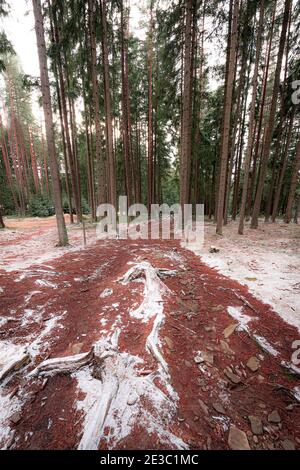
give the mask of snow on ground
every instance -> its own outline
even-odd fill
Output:
[[[68,226],[69,246],[65,247],[56,247],[57,239],[57,230],[55,226],[55,216],[47,218],[5,219],[7,229],[0,231],[0,268],[8,272],[16,270],[27,270],[30,266],[44,263],[60,257],[65,254],[72,251],[76,251],[84,248],[82,227],[80,225]],[[87,230],[87,244],[88,246],[95,242],[96,236],[95,228]]]
[[[274,311],[290,324],[297,327],[300,332],[300,226],[293,224],[285,224],[281,222],[274,224],[261,221],[257,230],[252,230],[247,223],[243,237],[237,233],[238,222],[231,221],[223,230],[223,236],[215,235],[215,225],[211,222],[205,222],[205,239],[203,248],[192,246],[188,247],[196,254],[200,255],[203,261],[211,267],[218,269],[221,273],[232,278],[247,286],[255,296],[272,307]],[[209,250],[212,245],[220,249],[219,253],[210,253]]]

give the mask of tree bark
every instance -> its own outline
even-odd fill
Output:
[[[150,207],[154,200],[153,188],[154,176],[153,148],[153,0],[150,0],[150,18],[148,38],[148,175],[147,179],[148,191],[148,211],[150,214]]]
[[[121,66],[122,88],[122,135],[123,149],[125,173],[125,185],[128,202],[128,206],[132,205],[133,198],[132,175],[133,174],[132,167],[131,127],[130,114],[129,89],[128,70],[128,28],[129,14],[124,13],[124,1],[121,0]],[[137,201],[137,194],[135,194],[135,198]]]
[[[259,179],[257,189],[251,222],[251,228],[256,229],[258,226],[258,221],[265,179],[273,134],[274,129],[278,94],[280,83],[280,76],[285,45],[291,7],[291,0],[285,0],[284,8],[284,12],[277,59],[271,105],[269,118],[267,124],[266,132],[263,149]]]
[[[61,189],[57,159],[56,154],[54,133],[50,89],[47,65],[47,61],[45,41],[43,19],[40,0],[32,0],[35,20],[35,29],[37,42],[39,61],[42,96],[45,121],[47,143],[53,192],[53,196],[55,208],[58,233],[59,241],[59,245],[64,246],[68,244],[68,239],[63,212],[62,206]]]
[[[288,196],[287,204],[285,212],[284,220],[287,224],[291,221],[292,215],[292,208],[297,186],[299,176],[300,166],[300,139],[299,141],[296,150],[296,154],[292,172],[292,175],[289,189]]]
[[[233,18],[230,18],[230,25],[232,21],[231,31],[228,37],[228,46],[229,50],[228,59],[228,64],[227,68],[228,74],[225,80],[224,105],[223,127],[222,134],[222,140],[220,156],[220,161],[219,180],[217,200],[217,206],[216,223],[217,221],[216,233],[222,236],[223,216],[224,208],[225,190],[227,170],[230,130],[230,121],[233,90],[233,84],[236,56],[237,42],[238,26],[239,4],[239,0],[234,0],[233,11]]]
[[[99,183],[98,191],[99,203],[101,204],[106,202],[107,198],[106,186],[105,167],[102,152],[102,144],[101,131],[100,114],[99,93],[99,89],[97,73],[96,43],[95,30],[95,11],[94,13],[95,0],[88,0],[88,8],[89,28],[90,34],[91,56],[91,68],[92,90],[94,109],[94,115],[96,139],[96,155],[98,166],[98,185]]]
[[[192,121],[192,79],[193,75],[192,70],[192,26],[193,4],[193,0],[186,0],[185,5],[185,27],[184,50],[184,74],[183,81],[184,85],[183,89],[182,106],[182,112],[181,135],[182,136],[180,154],[180,203],[182,207],[189,202],[190,177],[191,167],[191,151],[192,135],[191,131]]]
[[[257,92],[258,82],[259,63],[260,59],[262,43],[262,39],[264,20],[264,0],[262,0],[260,6],[260,13],[258,29],[257,36],[256,51],[255,64],[253,75],[252,88],[252,98],[250,107],[249,122],[249,127],[248,142],[244,164],[244,176],[242,197],[239,222],[238,233],[242,236],[244,229],[244,221],[246,209],[248,187],[249,183],[249,174],[251,162],[252,149],[254,140],[255,116],[255,109]]]
[[[101,9],[102,31],[102,49],[104,72],[104,94],[106,129],[106,145],[108,165],[108,202],[116,207],[117,200],[116,187],[116,176],[115,161],[113,143],[112,113],[111,108],[110,82],[109,73],[108,49],[107,38],[107,27],[106,4],[106,0],[101,0],[100,3]]]

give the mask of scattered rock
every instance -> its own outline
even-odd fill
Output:
[[[223,334],[225,338],[226,339],[231,336],[231,335],[235,330],[238,326],[239,325],[235,323],[230,325],[224,329]]]
[[[207,415],[209,414],[209,411],[207,405],[200,399],[198,399],[199,404],[202,411]]]
[[[249,444],[247,437],[244,431],[243,431],[239,429],[233,425],[230,425],[230,427],[228,439],[228,444],[231,450],[251,450]]]
[[[260,382],[260,384],[264,382],[265,378],[261,375],[257,375],[257,380],[259,384]]]
[[[233,355],[235,355],[235,352],[231,349],[226,341],[222,340],[220,340],[220,345],[221,349],[224,354]]]
[[[224,306],[222,305],[219,305],[211,307],[210,311],[211,310],[215,312],[220,311],[224,309]]]
[[[201,351],[200,351],[194,359],[195,362],[199,364],[204,362],[208,363],[212,365],[214,361],[214,356],[211,352]]]
[[[258,438],[255,434],[253,437],[254,444],[255,442],[257,445],[258,441]]]
[[[281,422],[281,419],[279,414],[277,410],[275,410],[271,412],[268,416],[268,420],[270,423],[277,424]]]
[[[213,403],[213,405],[212,405],[215,410],[219,413],[222,414],[226,414],[226,412],[224,408],[221,403],[215,402],[217,403]]]
[[[135,404],[137,401],[139,397],[135,391],[134,391],[128,396],[127,403],[127,404],[131,406]]]
[[[252,356],[248,361],[246,365],[252,372],[255,372],[259,369],[260,365],[260,361],[254,356]]]
[[[21,420],[22,416],[21,418],[21,414],[20,412],[17,412],[13,413],[10,417],[10,421],[14,424],[18,424]]]
[[[186,360],[184,362],[185,366],[191,368],[189,367],[193,367],[192,366],[191,362],[190,362]]]
[[[228,379],[235,384],[237,384],[241,383],[241,379],[240,377],[229,370],[227,369],[225,369],[224,372]]]
[[[250,421],[252,433],[256,435],[262,435],[263,433],[263,428],[261,419],[258,417],[251,415],[252,416],[248,416],[249,421]]]
[[[281,444],[284,450],[293,450],[297,449],[295,447],[295,443],[289,439],[283,439],[285,440],[281,441]]]
[[[74,354],[79,354],[81,351],[84,343],[80,342],[82,343],[77,343],[73,344],[71,348],[71,352]]]
[[[166,343],[170,350],[173,350],[174,348],[174,344],[173,342],[169,337],[165,336],[164,339]]]
[[[212,253],[217,253],[221,250],[220,249],[212,245],[213,246],[210,246],[209,252]]]

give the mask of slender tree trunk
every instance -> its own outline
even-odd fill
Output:
[[[82,218],[81,204],[78,183],[78,175],[76,171],[76,161],[75,156],[73,152],[69,128],[69,124],[67,104],[65,87],[64,70],[63,72],[62,59],[60,49],[57,52],[57,63],[60,93],[61,104],[63,121],[64,125],[64,132],[66,140],[66,146],[68,158],[68,162],[70,170],[75,207],[78,222],[81,222]],[[52,4],[53,17],[54,37],[55,43],[57,47],[61,48],[60,41],[60,29],[58,25],[58,20],[57,16],[56,5]]]
[[[261,162],[261,166],[259,178],[251,222],[251,228],[256,229],[258,226],[258,221],[265,179],[273,134],[275,121],[277,101],[280,83],[280,76],[285,45],[291,7],[291,0],[285,0],[282,27],[278,52],[277,59],[274,82],[271,105],[269,118],[267,124],[266,132]]]
[[[147,180],[148,188],[148,211],[150,214],[150,207],[154,200],[153,188],[154,174],[153,147],[153,0],[150,0],[150,18],[148,38],[148,176]]]
[[[272,222],[274,223],[275,222],[278,211],[280,197],[283,184],[284,176],[285,174],[288,161],[290,143],[291,143],[293,123],[294,121],[294,108],[290,119],[290,121],[284,151],[283,162],[282,160],[281,165],[280,172],[277,184],[275,189],[275,193],[272,214]]]
[[[239,11],[239,0],[234,0],[233,13],[233,18],[230,18],[230,24],[232,20],[231,33],[228,38],[229,57],[229,61],[227,69],[228,73],[227,79],[225,81],[226,85],[225,89],[224,104],[223,131],[222,129],[222,140],[220,156],[219,184],[218,188],[217,207],[217,212],[216,223],[217,221],[216,233],[222,235],[223,218],[225,191],[228,157],[229,144],[230,130],[230,120],[233,90],[233,84],[235,63],[236,59],[237,47],[238,19]]]
[[[298,181],[299,177],[300,165],[300,139],[299,141],[296,150],[296,154],[293,167],[289,190],[288,194],[288,198],[285,213],[284,220],[287,224],[291,221],[292,215],[292,208]]]
[[[258,29],[257,36],[256,51],[255,64],[253,76],[252,87],[252,98],[250,108],[248,141],[245,159],[244,164],[244,176],[242,197],[239,222],[238,233],[242,236],[244,229],[244,221],[246,209],[247,198],[247,194],[249,183],[249,174],[251,162],[252,149],[253,145],[255,132],[254,133],[255,123],[255,109],[257,92],[258,82],[258,77],[260,57],[261,55],[262,39],[264,23],[264,0],[262,0],[260,4],[260,13]]]
[[[43,20],[41,5],[40,0],[32,0],[35,20],[35,27],[38,50],[40,73],[41,87],[45,121],[47,143],[50,167],[53,197],[54,201],[59,240],[59,245],[64,246],[68,244],[68,239],[62,207],[61,189],[57,159],[56,154],[54,133],[50,89],[48,72]]]
[[[0,206],[0,229],[4,229],[5,227],[4,221],[3,219],[1,205]]]
[[[105,167],[102,152],[101,124],[100,121],[100,110],[99,89],[97,73],[96,43],[95,30],[95,13],[94,8],[95,4],[95,0],[88,0],[88,8],[89,28],[90,34],[91,56],[91,68],[92,90],[94,109],[94,115],[96,139],[96,155],[98,167],[98,185],[99,203],[105,203],[107,199],[106,190]]]
[[[109,71],[108,51],[107,38],[107,28],[106,5],[106,0],[101,0],[100,3],[101,9],[102,31],[102,49],[104,72],[104,100],[105,106],[106,128],[106,143],[108,166],[108,193],[109,197],[108,199],[109,203],[116,207],[117,200],[116,187],[116,178],[115,161],[113,143],[112,113],[111,108],[110,84]]]
[[[133,198],[132,175],[132,165],[131,142],[130,108],[129,99],[128,61],[127,53],[128,43],[128,26],[129,16],[126,11],[124,15],[124,1],[121,0],[121,66],[122,88],[122,135],[123,149],[125,173],[125,183],[126,193],[128,200],[128,206],[132,205]]]
[[[185,17],[185,27],[184,50],[184,82],[182,102],[182,115],[181,134],[182,138],[181,142],[180,159],[180,203],[182,207],[189,202],[190,177],[191,167],[191,153],[192,135],[191,131],[192,121],[192,79],[193,75],[192,66],[193,62],[192,57],[192,30],[193,8],[193,0],[186,0]]]
[[[250,215],[251,209],[251,205],[254,198],[255,200],[255,189],[257,168],[260,146],[264,139],[265,138],[261,139],[261,135],[263,126],[263,119],[265,112],[265,107],[267,86],[269,70],[271,53],[275,21],[277,1],[275,0],[273,11],[271,24],[271,28],[269,40],[267,45],[265,69],[264,69],[262,85],[262,90],[260,98],[260,103],[259,116],[257,124],[257,129],[255,146],[253,154],[253,162],[252,171],[251,184],[249,192],[249,202],[248,209]]]

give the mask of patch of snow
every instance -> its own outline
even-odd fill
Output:
[[[228,306],[227,311],[231,317],[235,319],[239,324],[238,328],[241,332],[243,330],[249,332],[248,325],[248,323],[252,321],[253,320],[257,320],[257,318],[255,317],[251,317],[243,313],[243,307],[238,307]]]
[[[107,289],[104,289],[100,295],[101,298],[104,298],[112,295],[113,293],[113,289],[109,288],[105,288]]]
[[[279,355],[279,352],[263,337],[257,334],[253,334],[253,338],[255,339],[258,344],[262,349],[270,354],[275,357]]]
[[[247,230],[247,223],[243,237],[237,234],[238,222],[231,221],[224,229],[224,237],[218,237],[215,233],[215,224],[205,222],[205,242],[203,247],[187,245],[187,248],[202,258],[200,259],[209,266],[218,269],[222,274],[235,280],[248,287],[249,291],[263,302],[270,305],[277,314],[289,324],[296,327],[300,333],[300,312],[299,277],[300,267],[299,244],[299,228],[290,224],[283,227],[279,224],[266,224],[262,221],[260,222],[263,229],[253,230]],[[217,244],[220,249],[219,253],[208,253],[211,244]]]
[[[9,372],[14,370],[22,366],[29,358],[26,347],[14,344],[7,341],[0,341],[0,381],[6,377]]]
[[[36,284],[41,286],[43,287],[47,287],[55,289],[59,288],[58,287],[58,285],[50,281],[42,279],[39,279],[35,281]]]

